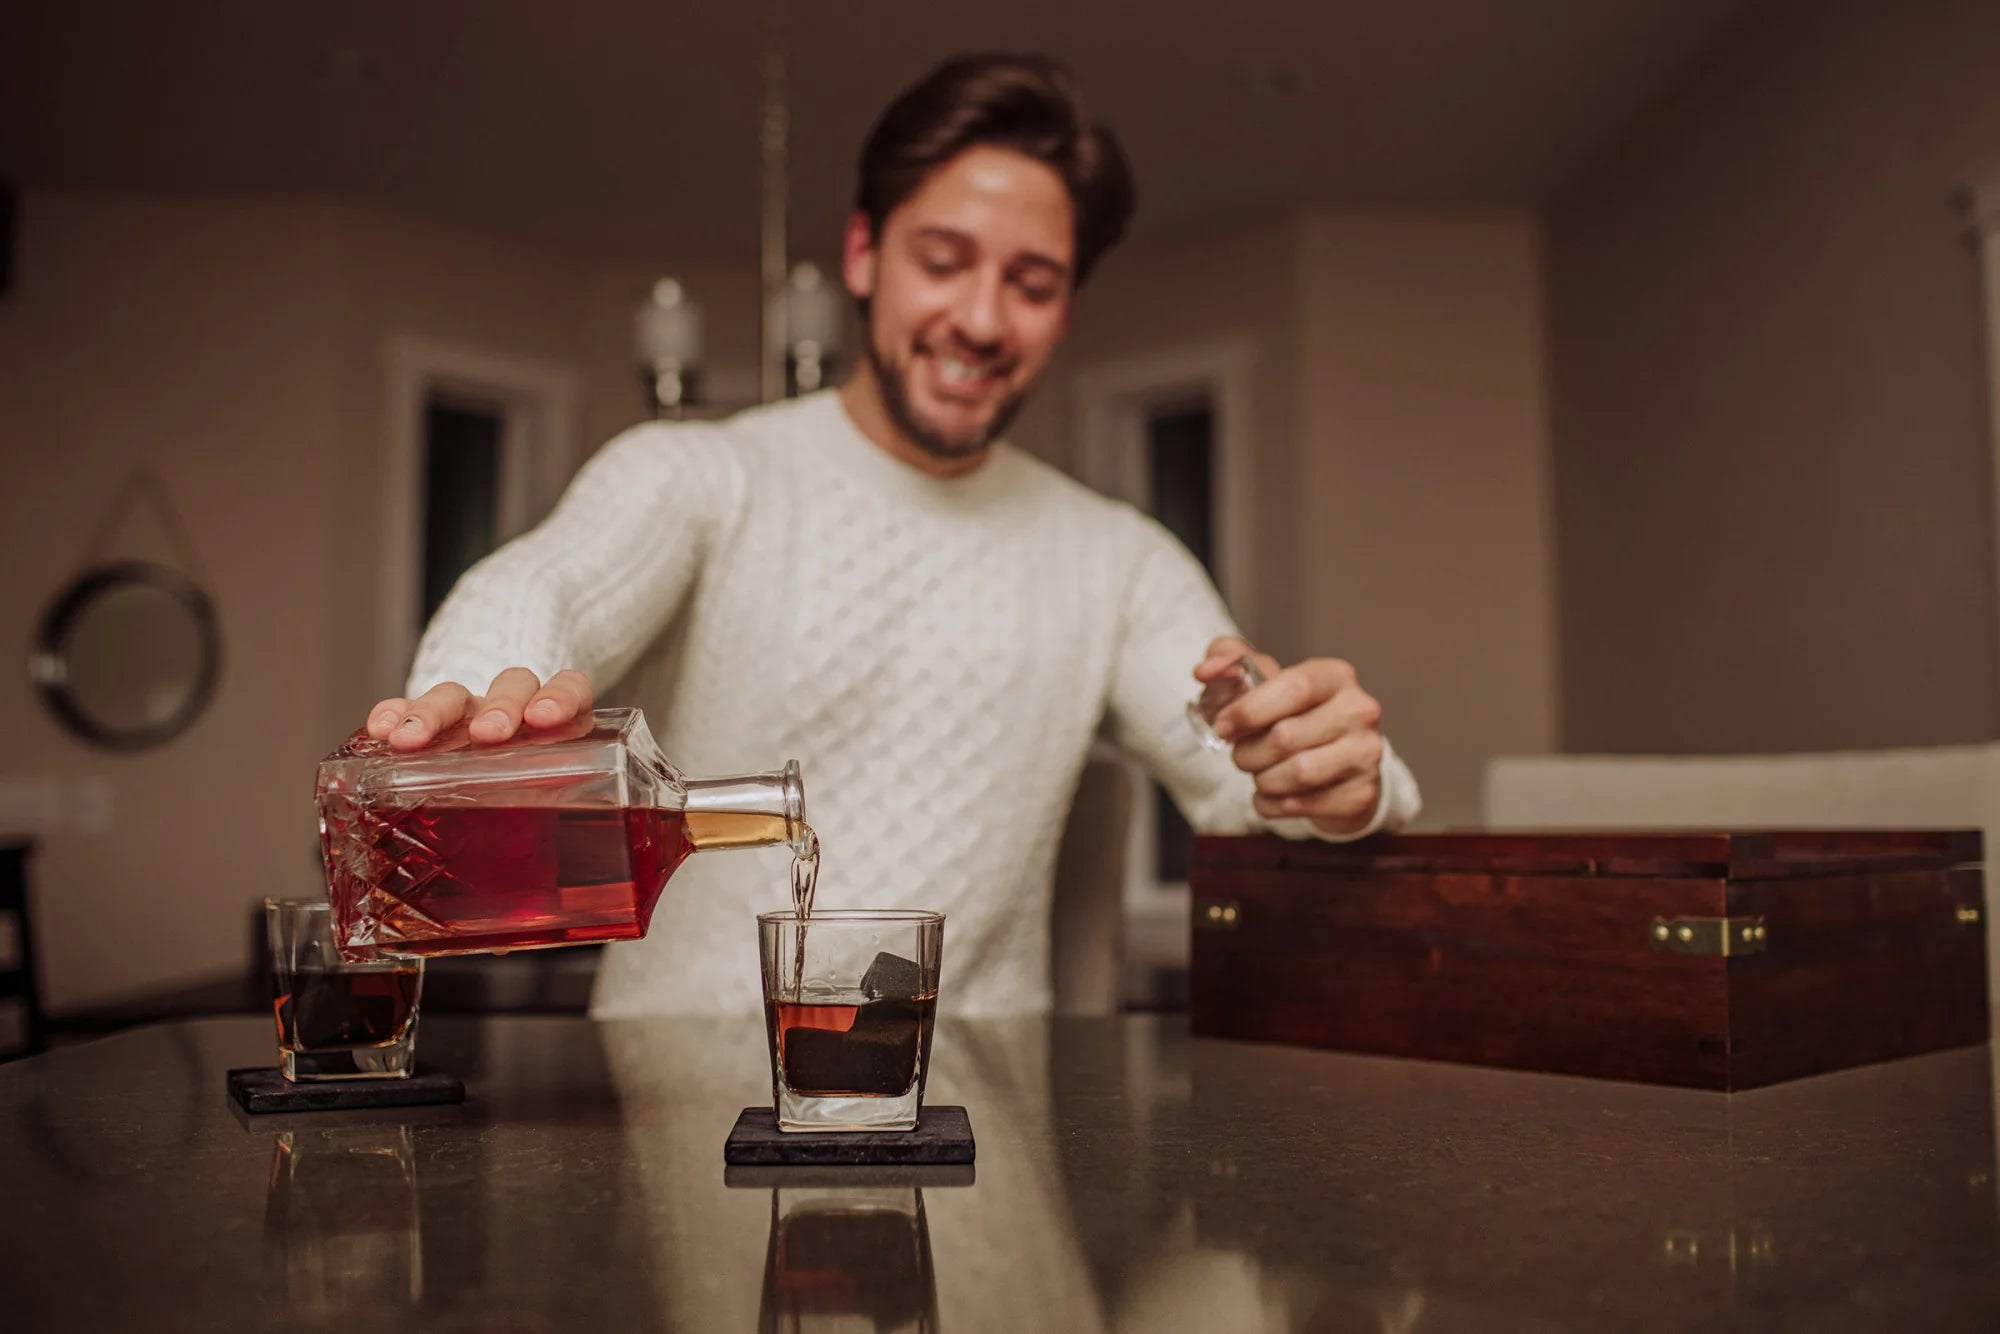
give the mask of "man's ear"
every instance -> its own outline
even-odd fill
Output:
[[[877,272],[877,248],[868,217],[856,210],[849,218],[844,239],[843,260],[843,279],[848,292],[858,300],[868,300],[874,296]]]

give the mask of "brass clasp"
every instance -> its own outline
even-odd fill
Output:
[[[1232,930],[1237,927],[1240,915],[1239,905],[1233,901],[1217,900],[1197,900],[1193,905],[1193,918],[1195,929],[1218,930]]]
[[[1762,953],[1766,950],[1767,932],[1764,917],[1708,917],[1654,918],[1650,930],[1650,940],[1656,950],[1698,957],[1729,957]]]

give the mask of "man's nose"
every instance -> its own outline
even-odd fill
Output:
[[[1003,282],[998,272],[980,272],[964,289],[954,314],[954,322],[959,333],[968,343],[983,350],[994,347],[1003,341],[1005,333],[1005,315],[1002,298]]]

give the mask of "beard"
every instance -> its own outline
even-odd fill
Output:
[[[971,431],[951,435],[919,416],[913,404],[906,378],[897,374],[882,355],[871,332],[864,339],[865,354],[880,391],[884,406],[895,428],[925,453],[942,460],[958,460],[976,455],[988,448],[1010,425],[1024,403],[1027,391],[1025,387],[1002,399],[989,418]]]

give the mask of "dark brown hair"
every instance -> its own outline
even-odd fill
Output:
[[[1123,236],[1134,208],[1134,187],[1128,162],[1109,128],[1090,121],[1067,66],[1040,55],[988,53],[953,57],[900,95],[881,116],[868,136],[860,156],[856,207],[868,220],[872,237],[879,241],[887,214],[917,191],[932,172],[968,148],[984,145],[1013,149],[1048,166],[1064,181],[1075,213],[1075,283],[1080,285],[1100,256]]]

